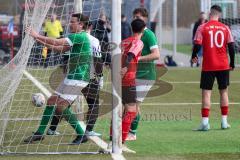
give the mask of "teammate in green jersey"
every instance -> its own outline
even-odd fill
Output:
[[[83,30],[85,30],[89,19],[80,13],[77,14],[73,14],[70,21],[70,29],[71,33],[67,38],[56,39],[43,36],[39,34],[31,28],[27,28],[27,32],[31,36],[37,41],[45,45],[58,53],[62,53],[70,51],[67,73],[65,78],[57,88],[52,96],[47,100],[47,104],[45,109],[43,113],[42,119],[38,128],[36,132],[31,136],[24,140],[25,143],[31,143],[35,141],[40,141],[44,139],[44,133],[47,126],[54,113],[66,119],[66,120],[73,128],[76,131],[77,135],[76,139],[73,140],[71,144],[80,144],[85,142],[89,139],[84,135],[84,131],[80,125],[75,113],[71,110],[70,106],[81,92],[81,90],[89,84],[90,75],[91,53],[90,42],[87,33]]]
[[[137,103],[138,113],[135,119],[132,123],[129,135],[128,134],[127,140],[136,140],[136,134],[138,125],[140,118],[140,110],[139,106],[144,100],[154,83],[156,79],[156,70],[154,60],[156,60],[160,58],[160,56],[157,39],[153,32],[149,29],[145,28],[143,35],[141,39],[144,44],[144,49],[143,47],[141,58],[140,56],[137,71],[136,87],[137,95]],[[146,9],[144,8],[138,8],[133,11],[133,18],[136,19],[141,19],[146,23],[147,23],[148,17],[148,13]]]

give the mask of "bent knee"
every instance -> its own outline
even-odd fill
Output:
[[[49,99],[48,97],[47,104],[48,105],[56,105],[58,100],[58,96],[56,95],[52,95]]]

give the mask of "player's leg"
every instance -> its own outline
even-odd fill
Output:
[[[68,107],[62,108],[57,108],[58,115],[60,113],[62,113],[62,117],[70,124],[75,131],[77,135],[77,136],[72,142],[72,144],[76,144],[76,145],[87,142],[88,139],[87,138],[84,134],[84,131],[80,124],[78,119],[77,118],[76,113],[71,110],[70,105]]]
[[[225,71],[220,71],[218,72],[216,77],[218,82],[218,87],[220,95],[220,104],[222,117],[221,126],[222,129],[226,129],[230,128],[230,125],[229,125],[227,120],[229,104],[228,92],[229,80],[229,71],[227,70]]]
[[[151,80],[144,80],[136,79],[136,94],[137,106],[137,110],[138,112],[134,120],[131,125],[131,128],[129,134],[127,138],[128,141],[135,140],[136,140],[136,135],[140,119],[141,118],[140,113],[140,105],[144,100],[150,90],[154,84],[155,81]]]
[[[201,76],[200,88],[202,89],[202,107],[201,112],[202,120],[200,126],[197,130],[200,131],[206,131],[210,129],[209,118],[210,109],[211,105],[211,96],[212,88],[214,83],[215,77],[215,72],[208,72],[202,71]]]
[[[122,140],[123,144],[125,142],[127,137],[130,130],[131,124],[136,116],[137,112],[137,110],[136,103],[127,103],[129,104],[125,104],[124,107],[125,111],[123,115],[122,122]]]
[[[86,130],[85,134],[88,136],[101,136],[101,134],[99,133],[94,132],[93,129],[98,117],[99,111],[99,88],[100,90],[99,82],[95,79],[91,79],[89,85],[82,90],[82,92],[88,104],[88,108],[86,120],[87,126],[86,125]]]
[[[47,131],[47,135],[60,135],[60,133],[56,131],[57,127],[60,122],[62,118],[62,116],[61,115],[57,115],[56,111],[54,115],[52,118],[50,126],[48,130]]]
[[[136,139],[136,135],[139,123],[141,117],[140,112],[140,106],[141,102],[137,102],[136,104],[136,108],[137,112],[136,116],[131,124],[131,126],[128,136],[126,140],[129,141],[137,140]]]
[[[29,143],[33,142],[34,141],[39,141],[44,139],[43,135],[44,135],[45,130],[49,122],[52,117],[52,116],[55,111],[56,106],[58,105],[58,101],[60,98],[59,96],[54,94],[55,95],[53,95],[48,99],[47,104],[43,113],[43,115],[39,126],[37,130],[34,134],[34,135],[31,136],[24,140],[24,142]]]

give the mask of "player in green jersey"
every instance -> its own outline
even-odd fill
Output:
[[[56,39],[42,36],[32,29],[27,27],[27,32],[37,41],[45,45],[58,53],[62,53],[70,51],[69,56],[67,73],[65,78],[57,88],[52,96],[47,100],[47,104],[45,109],[43,113],[42,119],[38,128],[36,132],[31,136],[24,140],[25,143],[31,143],[35,141],[40,141],[44,139],[44,133],[48,124],[54,113],[65,118],[67,122],[71,125],[76,132],[77,136],[71,144],[80,144],[85,142],[89,139],[84,135],[84,131],[80,125],[75,113],[71,109],[70,107],[80,93],[82,89],[88,85],[90,77],[91,51],[90,42],[87,34],[85,30],[89,19],[82,14],[78,13],[79,14],[73,14],[70,21],[70,29],[71,33],[67,38]]]
[[[145,29],[143,35],[141,39],[144,44],[144,48],[143,48],[141,57],[139,58],[139,62],[138,64],[136,81],[137,101],[138,114],[136,117],[131,126],[130,132],[127,138],[127,140],[136,140],[136,134],[138,125],[140,118],[140,109],[139,107],[141,103],[145,98],[153,85],[156,79],[156,70],[154,60],[156,60],[160,58],[160,56],[157,39],[155,35],[150,29],[146,28]],[[133,11],[133,18],[136,19],[141,19],[146,23],[147,23],[148,17],[148,13],[146,9],[144,8],[138,8]]]

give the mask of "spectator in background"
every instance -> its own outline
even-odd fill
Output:
[[[197,30],[199,26],[207,22],[207,17],[205,13],[206,12],[200,12],[199,19],[195,22],[192,35],[192,43],[194,40],[194,38]],[[198,68],[201,63],[202,52],[202,48],[198,53],[198,61],[196,65],[197,65]],[[190,61],[191,65],[192,68],[193,66],[193,65],[192,61]]]
[[[110,65],[111,61],[111,55],[109,53],[109,42],[108,33],[112,32],[111,31],[111,26],[105,14],[101,14],[98,21],[97,21],[93,27],[92,35],[97,38],[100,42],[101,49],[103,61],[105,65]]]
[[[44,30],[45,36],[52,38],[60,38],[62,35],[63,34],[63,30],[61,22],[58,19],[57,21],[57,16],[56,14],[52,14],[50,20],[46,20],[44,26]],[[53,52],[49,49],[48,48],[47,53],[44,65],[45,68],[48,67],[49,60],[51,56],[51,52]]]
[[[130,25],[127,21],[127,17],[124,15],[122,15],[121,18],[121,32],[122,40],[123,40],[131,36],[132,34],[131,26]]]

